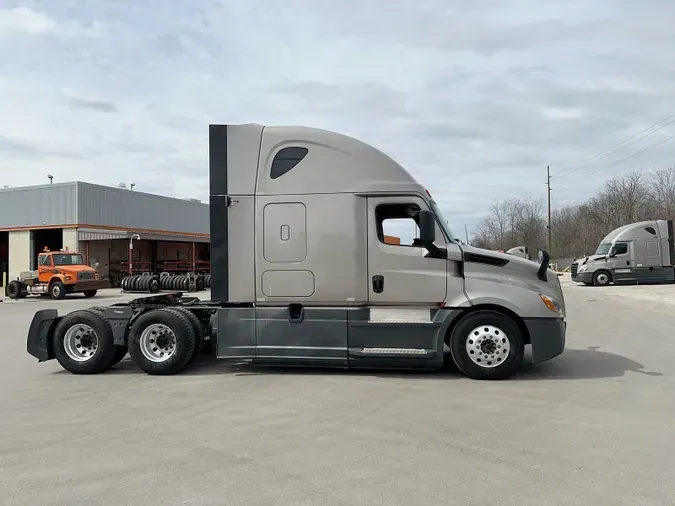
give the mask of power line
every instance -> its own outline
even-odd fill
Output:
[[[571,170],[565,171],[553,178],[554,180],[563,177],[587,167],[593,163],[604,159],[647,137],[672,124],[675,123],[675,119],[674,119],[663,125],[657,126],[675,117],[675,114],[671,114],[662,120],[623,141],[588,159],[580,165],[572,168]],[[659,127],[646,134],[644,133],[657,127]]]
[[[578,178],[576,178],[558,187],[558,188],[565,187],[569,185],[574,182],[578,181],[586,177],[601,171],[608,168],[612,167],[626,160],[631,158],[671,140],[675,139],[675,135],[673,135],[656,143],[641,150],[621,159],[610,164],[589,172]]]

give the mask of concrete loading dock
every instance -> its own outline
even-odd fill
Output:
[[[101,186],[77,181],[18,188],[0,189],[0,281],[15,279],[21,272],[36,269],[37,254],[45,248],[52,250],[66,249],[82,253],[88,265],[95,266],[103,279],[110,279],[112,286],[119,286],[120,279],[129,273],[129,245],[131,237],[137,234],[141,238],[134,240],[131,270],[135,273],[147,272],[208,272],[210,264],[208,205],[199,201],[165,197],[118,187]]]

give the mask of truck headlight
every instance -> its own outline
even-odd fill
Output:
[[[582,273],[586,271],[588,269],[588,265],[583,265],[579,267],[577,271],[578,273]]]
[[[547,308],[556,313],[562,315],[562,306],[557,300],[553,298],[543,294],[539,294],[542,301]]]

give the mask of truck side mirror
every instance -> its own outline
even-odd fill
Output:
[[[435,240],[435,218],[432,212],[425,210],[421,210],[419,213],[419,217],[420,241],[423,246],[428,248]]]
[[[434,214],[428,210],[420,210],[418,216],[418,224],[420,231],[420,242],[423,247],[427,249],[431,258],[440,258],[447,259],[447,250],[440,248],[434,244],[436,228],[436,223]]]

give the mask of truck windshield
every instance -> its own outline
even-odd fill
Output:
[[[596,255],[607,255],[609,252],[611,248],[612,244],[610,243],[603,243],[605,244],[600,244],[596,251],[595,252]]]
[[[81,254],[55,254],[53,256],[54,266],[79,265],[83,265],[84,263],[83,258]]]
[[[458,239],[454,236],[447,222],[443,216],[440,210],[435,201],[431,200],[430,204],[432,211],[435,215],[438,220],[441,227],[444,233],[449,241],[454,243],[458,243]]]

